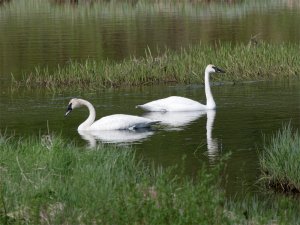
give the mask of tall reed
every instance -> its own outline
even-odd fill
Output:
[[[272,137],[269,144],[265,144],[264,149],[260,157],[260,163],[263,174],[262,179],[266,181],[269,186],[281,191],[288,192],[300,192],[300,136],[297,130],[293,130],[290,124],[286,125]]]
[[[16,81],[15,84],[33,87],[46,87],[53,90],[63,88],[84,89],[88,88],[93,89],[98,89],[104,87],[115,87],[126,86],[149,85],[171,82],[181,84],[202,83],[204,70],[207,64],[215,64],[227,71],[225,75],[215,77],[213,81],[227,81],[236,82],[254,80],[265,80],[295,78],[299,78],[300,74],[300,46],[293,44],[272,44],[262,43],[252,48],[246,45],[217,44],[214,46],[201,44],[177,51],[166,50],[155,57],[148,49],[144,58],[136,58],[126,59],[121,62],[101,61],[90,59],[83,62],[71,61],[64,67],[59,66],[54,72],[49,72],[49,68],[38,68],[30,74],[25,74],[21,81]]]

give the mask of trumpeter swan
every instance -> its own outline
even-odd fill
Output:
[[[207,99],[206,105],[202,104],[198,102],[184,97],[174,96],[152,101],[142,105],[137,105],[136,107],[142,109],[146,111],[195,111],[204,110],[215,109],[216,105],[211,92],[210,83],[209,79],[211,73],[226,73],[223,70],[211,64],[206,67],[205,72],[205,87],[206,101]]]
[[[69,103],[67,110],[65,114],[66,116],[74,109],[82,106],[86,106],[89,110],[89,115],[87,119],[83,123],[78,126],[78,131],[89,130],[121,130],[132,129],[147,128],[154,124],[160,121],[155,121],[150,119],[137,116],[121,114],[116,114],[108,116],[103,117],[99,120],[95,121],[96,114],[95,109],[91,103],[83,99],[72,98]]]

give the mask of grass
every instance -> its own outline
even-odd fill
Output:
[[[37,68],[34,72],[24,75],[22,80],[13,82],[17,85],[25,85],[29,87],[46,87],[52,90],[56,90],[61,88],[76,89],[97,89],[107,87],[149,85],[172,82],[178,84],[203,83],[205,65],[212,63],[226,70],[227,74],[220,76],[215,76],[213,81],[224,81],[237,82],[253,80],[267,80],[295,78],[299,79],[300,73],[300,45],[292,44],[275,44],[261,43],[257,45],[250,47],[246,45],[217,44],[213,46],[200,44],[177,52],[168,50],[154,57],[150,51],[146,51],[146,57],[138,59],[136,58],[126,59],[121,62],[101,61],[97,61],[90,59],[83,62],[70,61],[65,67],[58,67],[54,72],[50,72],[47,68]]]
[[[156,169],[137,159],[132,149],[122,149],[112,146],[101,146],[96,149],[90,150],[78,147],[59,138],[38,140],[37,138],[18,140],[7,138],[2,138],[0,147],[1,189],[2,201],[1,218],[2,222],[34,224],[39,223],[62,224],[194,224],[198,221],[201,223],[218,224],[222,221],[226,221],[226,217],[222,210],[223,199],[222,192],[218,192],[213,175],[206,174],[206,169],[199,173],[199,177],[193,181],[186,179],[181,179],[170,170]]]
[[[290,124],[283,127],[279,132],[272,137],[269,144],[264,146],[264,150],[260,157],[260,163],[263,174],[262,179],[266,181],[267,185],[278,190],[285,192],[293,192],[300,193],[300,152],[300,138],[298,130],[293,130]]]
[[[274,224],[272,225],[281,224],[299,224],[300,222],[298,214],[300,209],[299,203],[299,199],[291,197],[283,196],[275,196],[267,194],[263,196],[256,195],[252,196],[247,193],[242,199],[228,200],[227,199],[225,207],[228,214],[235,223],[233,224],[249,224],[253,225],[258,224]]]
[[[19,139],[12,137],[8,138],[1,136],[0,141],[0,168],[1,172],[0,191],[0,224],[7,224],[246,224],[249,220],[252,224],[275,223],[292,222],[298,216],[297,205],[290,199],[285,200],[290,204],[275,203],[272,207],[262,208],[263,204],[259,204],[252,200],[241,203],[227,202],[216,178],[221,168],[211,169],[202,168],[194,179],[185,177],[175,172],[174,168],[159,168],[137,158],[133,150],[110,146],[99,146],[95,149],[87,149],[68,142],[59,137],[47,136],[40,138],[33,138]]]

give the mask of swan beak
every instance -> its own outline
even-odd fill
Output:
[[[216,74],[217,73],[225,73],[225,71],[224,70],[217,67],[215,67]]]
[[[68,106],[67,110],[65,114],[66,117],[71,111],[72,113],[72,104],[71,102]]]

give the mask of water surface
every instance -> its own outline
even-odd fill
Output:
[[[145,113],[134,106],[148,101],[173,95],[183,96],[205,102],[204,87],[199,85],[148,87],[117,90],[101,90],[97,92],[75,93],[62,93],[52,94],[46,91],[37,91],[19,90],[15,91],[8,89],[1,90],[0,97],[1,112],[0,117],[0,129],[8,134],[13,133],[20,136],[42,135],[54,132],[60,134],[67,139],[87,146],[113,142],[123,145],[125,141],[128,145],[133,146],[143,158],[152,160],[159,165],[166,166],[171,166],[182,162],[182,156],[186,156],[185,167],[187,174],[194,175],[199,168],[205,163],[213,166],[222,155],[231,152],[225,175],[228,176],[227,190],[231,193],[242,191],[244,182],[250,184],[251,189],[255,191],[255,182],[259,176],[258,151],[262,149],[263,135],[269,137],[280,129],[282,125],[290,122],[294,128],[300,129],[300,82],[295,80],[290,82],[257,82],[235,85],[212,86],[212,90],[217,104],[217,111],[182,113],[167,113],[163,114],[151,113]],[[87,117],[88,111],[84,108],[74,110],[68,117],[64,116],[68,103],[71,97],[80,97],[88,100],[94,104],[97,114],[97,118],[116,113],[124,113],[143,116],[151,118],[159,118],[165,124],[152,130],[136,132],[129,131],[119,132],[97,132],[93,134],[78,134],[77,129],[78,125]]]
[[[131,4],[114,1],[110,3],[89,1],[78,1],[82,4],[57,4],[64,1],[32,0],[12,0],[0,7],[0,80],[11,80],[11,73],[18,78],[24,73],[32,72],[36,66],[47,67],[51,70],[58,65],[62,66],[70,60],[85,60],[86,58],[119,60],[133,56],[144,56],[148,47],[155,56],[157,49],[162,52],[167,47],[174,50],[201,42],[211,44],[217,42],[248,43],[251,37],[257,35],[258,40],[276,43],[286,42],[299,43],[300,37],[299,23],[300,19],[300,4],[298,0],[266,0],[238,1],[234,4],[204,4],[188,2],[176,3],[170,3],[163,1],[149,3],[142,1],[135,1]]]
[[[213,91],[218,107],[216,111],[184,114],[146,114],[133,106],[156,99],[173,95],[180,95],[204,102],[204,87],[199,85],[181,86],[166,86],[100,90],[96,92],[66,92],[52,93],[45,90],[31,90],[10,88],[11,73],[17,80],[25,73],[31,73],[37,66],[46,67],[53,71],[58,65],[63,66],[70,60],[83,60],[90,58],[101,60],[106,59],[118,61],[131,56],[139,57],[144,55],[147,48],[155,55],[158,51],[162,52],[167,47],[174,50],[199,43],[212,44],[216,42],[248,43],[250,38],[258,34],[257,39],[269,42],[278,43],[286,42],[299,43],[300,37],[299,23],[300,19],[300,5],[298,0],[269,0],[239,1],[235,4],[201,4],[190,2],[171,4],[166,1],[160,1],[149,4],[143,1],[135,1],[131,4],[90,1],[79,1],[79,4],[58,4],[65,1],[29,0],[10,0],[0,6],[0,131],[9,134],[14,133],[18,136],[44,135],[52,132],[60,134],[68,140],[91,146],[105,142],[132,145],[141,156],[163,166],[174,165],[181,162],[183,156],[186,156],[185,167],[187,174],[193,175],[205,163],[213,166],[225,153],[232,152],[224,175],[229,177],[225,189],[232,194],[243,189],[243,183],[250,183],[255,191],[254,184],[259,176],[258,155],[257,151],[262,148],[263,133],[268,137],[282,127],[284,123],[291,122],[292,126],[299,129],[300,95],[300,82],[263,82],[234,85],[213,86]],[[73,97],[85,98],[93,103],[97,112],[97,118],[114,113],[125,113],[161,119],[165,124],[149,131],[78,134],[77,127],[87,116],[87,109],[78,109],[65,119],[64,114],[68,101]]]

